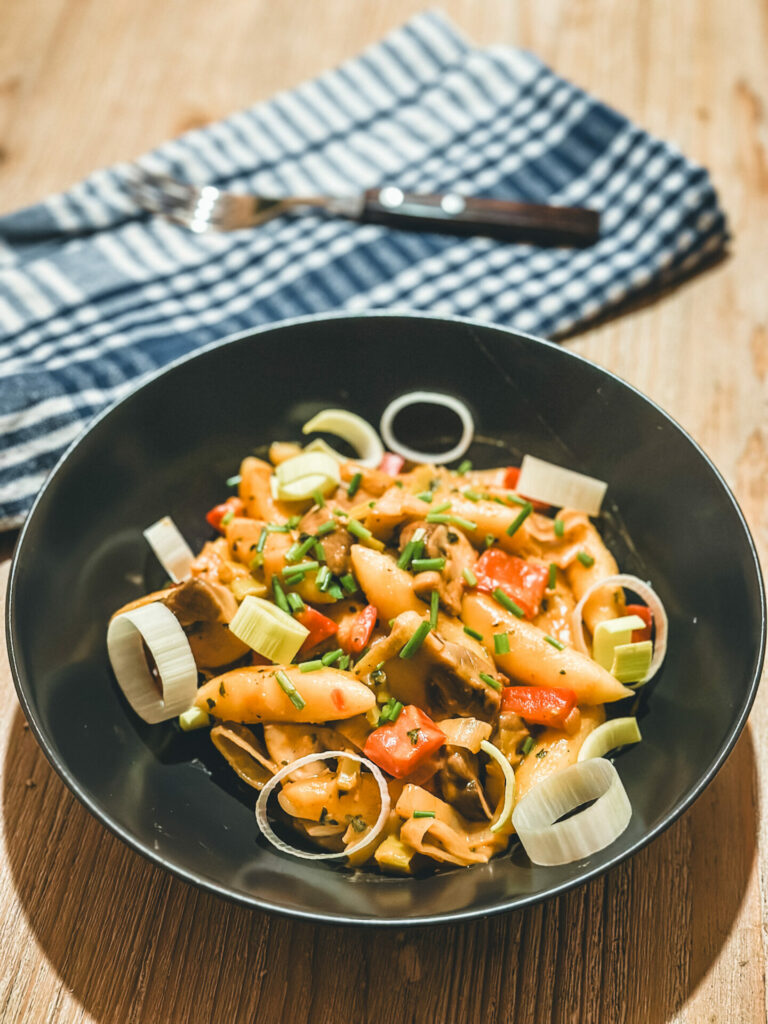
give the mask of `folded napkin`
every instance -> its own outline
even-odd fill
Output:
[[[507,47],[473,48],[439,12],[418,16],[355,59],[287,93],[172,141],[136,161],[96,172],[75,187],[27,209],[0,218],[0,529],[18,525],[58,456],[96,412],[173,359],[225,336],[263,323],[320,311],[401,308],[471,316],[555,338],[636,293],[685,275],[726,243],[726,221],[706,171],[551,71],[531,54]],[[411,191],[460,193],[597,208],[602,214],[602,240],[586,250],[545,249],[490,240],[403,232],[308,213],[232,234],[195,235],[139,210],[124,189],[136,166],[197,182],[272,194],[351,193],[387,182]]]

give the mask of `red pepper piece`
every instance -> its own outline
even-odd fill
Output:
[[[233,496],[223,503],[215,506],[207,513],[206,518],[207,522],[215,529],[224,534],[226,531],[226,524],[222,524],[222,520],[231,513],[233,517],[241,515],[245,507],[243,502],[239,497]]]
[[[309,630],[309,634],[305,639],[298,653],[304,654],[311,650],[325,640],[336,634],[338,627],[335,622],[310,606],[306,606],[303,610],[295,614],[295,619]]]
[[[508,467],[505,472],[504,487],[515,492],[517,486],[521,470],[517,467]],[[546,503],[535,500],[528,499],[523,495],[519,496],[530,501],[535,511],[547,511],[552,507]]]
[[[339,639],[339,643],[346,653],[353,654],[359,654],[367,647],[378,617],[378,612],[375,606],[369,604],[355,615],[350,625],[344,630],[344,634]]]
[[[385,452],[379,465],[379,470],[390,475],[395,476],[400,473],[405,461],[401,456],[389,452]]]
[[[395,722],[380,726],[369,735],[363,750],[364,755],[393,777],[426,780],[433,771],[423,778],[423,772],[432,757],[446,741],[446,737],[430,718],[415,705],[406,705]]]
[[[650,608],[644,605],[627,605],[625,611],[626,615],[636,615],[645,621],[645,628],[633,630],[631,638],[632,642],[637,642],[650,640],[652,635],[653,616]]]
[[[538,612],[548,581],[549,571],[547,566],[509,555],[496,548],[490,548],[483,553],[473,569],[477,582],[478,589],[492,593],[498,587],[517,603],[528,618],[533,618]]]
[[[576,695],[574,691],[563,688],[509,686],[502,691],[501,707],[502,711],[511,711],[521,716],[526,722],[561,729],[565,727],[566,720],[576,705]]]

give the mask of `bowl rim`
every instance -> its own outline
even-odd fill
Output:
[[[648,396],[610,370],[561,345],[521,330],[469,317],[420,312],[396,308],[384,310],[334,311],[283,319],[233,333],[183,355],[145,377],[84,425],[48,474],[23,523],[13,553],[6,595],[6,636],[8,656],[17,697],[32,732],[55,772],[78,800],[102,825],[143,857],[178,878],[226,900],[256,909],[314,923],[398,928],[454,923],[523,909],[565,893],[598,878],[638,853],[666,830],[698,799],[724,764],[744,728],[760,683],[766,647],[766,607],[765,588],[758,553],[746,519],[731,489],[706,452],[676,420]],[[736,716],[704,775],[671,808],[665,817],[625,851],[573,878],[553,885],[537,893],[503,899],[490,907],[470,907],[459,911],[408,917],[375,917],[312,911],[279,905],[266,898],[238,892],[176,864],[147,845],[118,823],[99,802],[90,798],[71,771],[59,760],[27,698],[26,688],[32,684],[23,671],[15,612],[15,596],[26,553],[26,540],[37,510],[48,490],[83,439],[144,388],[188,362],[225,346],[280,330],[338,320],[370,320],[374,319],[402,319],[444,322],[513,336],[560,352],[565,358],[577,360],[616,382],[644,401],[689,443],[708,468],[735,510],[752,557],[760,609],[760,638],[749,687]]]

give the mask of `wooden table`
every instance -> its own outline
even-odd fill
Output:
[[[640,855],[591,885],[532,910],[438,930],[363,932],[297,923],[229,905],[168,876],[120,844],[83,810],[54,774],[27,730],[13,695],[6,658],[0,651],[0,681],[7,711],[0,726],[4,855],[0,864],[0,1013],[3,1022],[98,1022],[102,1024],[262,1021],[293,1022],[601,1022],[749,1024],[766,1020],[765,939],[768,916],[768,846],[759,798],[766,799],[768,694],[761,693],[749,724],[723,771],[689,813]],[[443,0],[444,7],[477,41],[518,43],[658,134],[670,138],[710,169],[730,216],[734,239],[732,256],[683,286],[570,340],[567,345],[623,376],[663,405],[709,452],[737,494],[765,559],[768,524],[768,290],[765,276],[768,157],[766,150],[766,9],[755,0],[643,0]],[[264,0],[109,0],[2,0],[0,42],[0,206],[5,211],[70,184],[97,166],[135,155],[173,134],[226,114],[347,58],[420,8],[418,0],[328,0],[290,4]]]

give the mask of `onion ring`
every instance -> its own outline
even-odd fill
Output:
[[[415,391],[400,396],[392,401],[383,412],[380,423],[380,432],[388,448],[407,459],[416,463],[440,464],[450,462],[460,458],[468,450],[474,435],[474,421],[468,408],[461,400],[450,395],[435,392]],[[453,448],[441,453],[430,453],[418,451],[399,442],[395,436],[392,427],[396,415],[406,407],[414,404],[430,404],[445,407],[456,413],[462,424],[462,434],[460,440]]]
[[[351,855],[369,844],[383,830],[389,814],[391,804],[386,780],[377,766],[366,758],[350,751],[328,751],[306,755],[284,767],[271,778],[260,792],[255,808],[256,820],[264,836],[280,851],[308,860],[325,860],[343,858]],[[355,760],[370,770],[378,786],[381,797],[381,807],[378,818],[370,831],[362,838],[343,851],[337,852],[314,853],[298,849],[278,837],[269,823],[267,815],[267,803],[272,792],[283,779],[297,769],[313,762],[344,758]]]
[[[666,655],[668,639],[668,619],[663,603],[651,586],[634,575],[626,574],[617,574],[605,578],[591,585],[582,596],[571,614],[575,645],[581,652],[590,656],[584,637],[582,617],[584,608],[591,596],[604,586],[620,586],[632,591],[645,601],[652,614],[655,632],[653,655],[647,675],[640,683],[634,684],[633,688],[647,683],[656,675]]]

